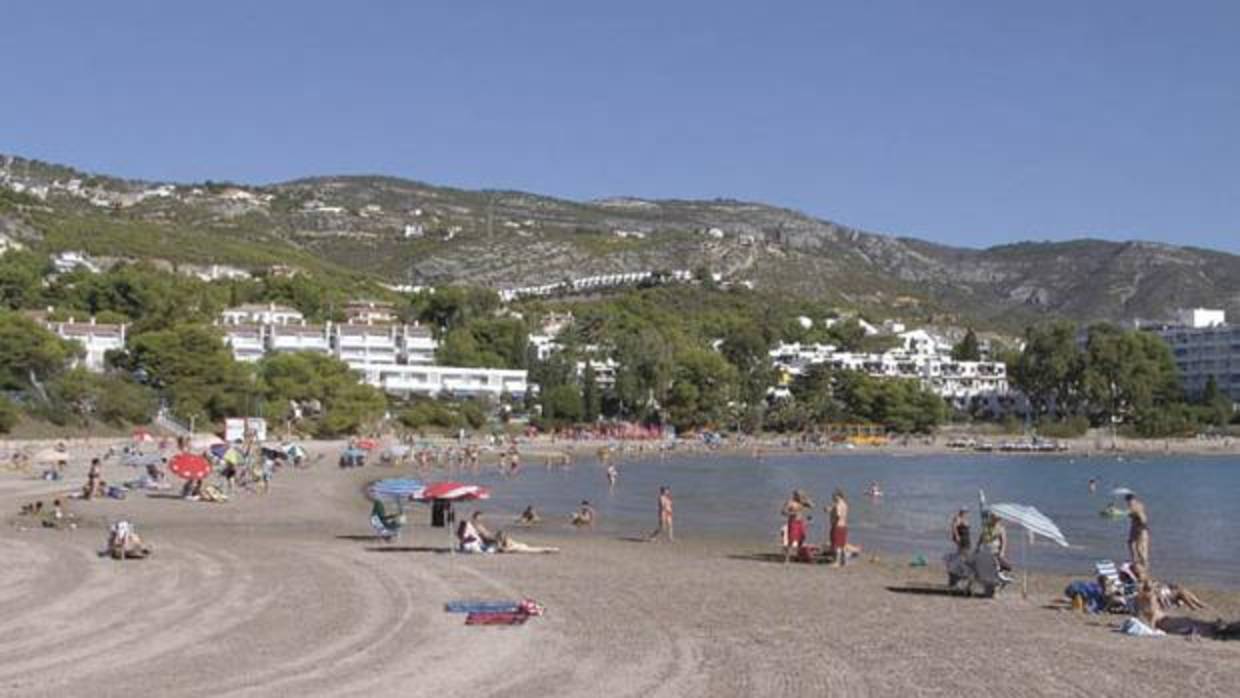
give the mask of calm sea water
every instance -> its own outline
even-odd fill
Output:
[[[495,514],[493,525],[506,523],[501,517],[533,503],[552,524],[564,520],[582,499],[588,499],[600,513],[599,533],[634,536],[654,528],[656,490],[661,483],[671,486],[675,499],[677,536],[732,537],[748,542],[776,544],[782,503],[794,487],[808,490],[819,509],[812,522],[812,540],[824,539],[826,515],[822,511],[835,487],[843,488],[852,503],[851,538],[871,550],[909,557],[922,553],[933,565],[948,550],[947,521],[957,507],[969,507],[974,534],[978,531],[978,489],[984,490],[988,501],[1032,504],[1057,523],[1072,545],[1068,550],[1041,540],[1025,548],[1020,530],[1009,525],[1010,557],[1019,567],[1023,555],[1029,568],[1090,575],[1094,559],[1126,559],[1127,519],[1105,519],[1097,513],[1113,499],[1109,492],[1120,485],[1134,489],[1146,501],[1151,521],[1153,570],[1159,578],[1240,589],[1240,523],[1235,519],[1240,488],[1240,462],[1233,458],[1168,456],[1139,458],[977,455],[909,456],[804,454],[763,458],[686,455],[619,462],[619,484],[609,493],[602,467],[596,462],[579,463],[570,469],[549,471],[532,462],[517,476],[509,479],[485,471],[479,480],[493,487],[494,499],[481,506]],[[871,481],[880,483],[886,496],[873,500],[862,494]],[[1090,495],[1086,483],[1091,476],[1099,479],[1097,494]]]

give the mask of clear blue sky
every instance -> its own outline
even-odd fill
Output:
[[[1150,239],[1240,251],[1240,2],[1051,1],[757,2],[450,2],[437,9],[420,2],[40,2],[6,4],[0,38],[0,150],[128,177],[263,183],[316,174],[383,173],[472,188],[514,188],[579,199],[616,195],[655,197],[733,197],[785,205],[871,230],[971,246],[1083,236]]]

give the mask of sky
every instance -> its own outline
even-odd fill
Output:
[[[176,181],[227,180],[256,184],[314,175],[380,173],[469,188],[517,189],[581,200],[622,195],[655,198],[735,198],[781,205],[868,230],[975,248],[1018,241],[1091,237],[1151,240],[1240,251],[1240,3],[1232,1],[959,2],[954,0],[847,2],[630,1],[626,2],[351,2],[63,2],[7,4],[0,32],[0,151],[124,177]]]

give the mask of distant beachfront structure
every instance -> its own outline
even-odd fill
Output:
[[[428,327],[384,321],[396,319],[390,304],[371,301],[357,301],[347,306],[346,313],[354,321],[341,323],[307,324],[299,311],[278,305],[246,305],[226,310],[221,315],[218,326],[237,361],[255,362],[272,353],[301,351],[330,355],[344,362],[366,383],[394,395],[408,395],[500,398],[503,394],[521,398],[527,391],[527,371],[439,366],[434,364],[437,343]]]
[[[1170,346],[1179,374],[1182,389],[1190,397],[1200,397],[1212,376],[1220,391],[1240,404],[1240,325],[1228,325],[1224,310],[1193,308],[1178,311],[1176,323],[1164,324],[1138,323],[1142,328],[1156,333]]]
[[[108,351],[121,350],[125,346],[127,326],[122,324],[97,323],[92,316],[88,321],[81,322],[71,318],[63,322],[52,321],[47,323],[48,328],[62,339],[80,344],[84,351],[83,356],[73,362],[74,367],[80,366],[88,371],[99,373],[105,371],[105,356]]]
[[[899,334],[900,346],[884,353],[856,353],[840,351],[834,345],[783,343],[769,351],[773,365],[790,379],[802,374],[815,365],[825,365],[838,370],[861,371],[872,377],[916,379],[926,388],[948,401],[958,410],[984,406],[996,412],[1002,408],[1001,401],[1010,393],[1005,363],[997,361],[959,361],[950,357],[951,345],[923,330],[914,330]]]

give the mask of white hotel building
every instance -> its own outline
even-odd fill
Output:
[[[398,396],[410,395],[469,397],[487,396],[498,398],[505,394],[521,398],[528,390],[527,371],[452,367],[433,365],[437,344],[430,330],[424,326],[368,322],[330,323],[323,325],[306,324],[302,315],[294,309],[273,305],[248,305],[223,311],[219,326],[237,361],[256,362],[268,354],[278,352],[305,351],[331,355],[349,365],[366,383]],[[377,303],[367,303],[368,312],[382,312]]]
[[[84,355],[75,361],[74,366],[81,366],[92,372],[103,372],[105,368],[105,356],[108,351],[124,349],[127,327],[123,324],[100,324],[93,317],[87,322],[78,322],[71,318],[65,322],[52,322],[46,323],[49,329],[62,339],[75,342],[83,347]]]
[[[811,366],[823,364],[835,369],[859,371],[876,378],[899,378],[919,380],[924,387],[950,402],[958,409],[965,409],[980,401],[998,409],[1000,399],[1009,393],[1005,363],[990,361],[958,361],[951,358],[949,345],[921,330],[900,333],[902,347],[879,354],[841,352],[831,345],[781,344],[770,352],[773,365],[790,377],[802,374]]]

